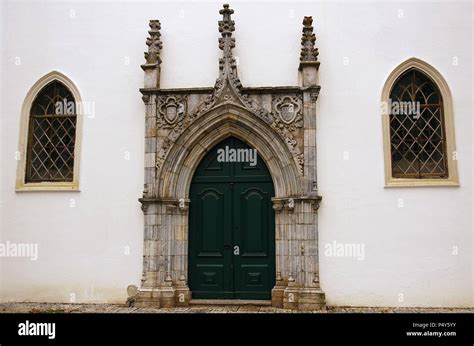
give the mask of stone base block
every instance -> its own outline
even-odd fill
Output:
[[[283,290],[283,294],[282,307],[285,309],[289,309],[301,311],[309,311],[326,310],[325,294],[320,288],[312,287],[304,287],[288,286]],[[272,292],[272,306],[273,304],[273,290]]]
[[[184,287],[176,288],[171,286],[167,287],[147,288],[140,288],[134,297],[129,297],[132,306],[139,307],[171,308],[178,306],[184,306],[189,304],[190,296],[190,292],[188,287]]]
[[[283,308],[286,309],[298,310],[298,296],[299,288],[294,286],[289,286],[285,288],[283,296]]]
[[[176,300],[176,306],[188,306],[191,299],[191,293],[188,287],[187,286],[185,287],[177,287],[175,292]]]
[[[158,289],[144,288],[140,288],[137,293],[136,296],[131,299],[132,303],[132,306],[137,307],[150,307],[161,308],[161,291]]]
[[[280,286],[276,285],[272,290],[272,294],[271,292],[272,297],[271,299],[272,307],[279,308],[283,308],[283,303],[285,286]]]
[[[171,287],[163,287],[165,288],[160,288],[161,292],[161,307],[166,308],[172,308],[176,306],[175,288]]]
[[[298,292],[298,310],[303,311],[325,310],[326,308],[325,297],[325,293],[321,289],[317,288],[300,288]]]

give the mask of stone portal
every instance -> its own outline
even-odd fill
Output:
[[[325,296],[319,286],[317,217],[321,198],[318,194],[316,170],[316,102],[320,88],[317,84],[318,57],[311,17],[304,17],[299,71],[301,75],[301,86],[245,88],[238,78],[236,62],[232,52],[236,42],[232,35],[235,29],[229,4],[219,11],[223,18],[218,23],[220,33],[219,46],[223,53],[219,61],[219,75],[214,86],[204,88],[160,89],[160,54],[162,47],[159,20],[151,20],[145,62],[142,66],[145,73],[145,86],[141,91],[146,108],[145,159],[145,182],[143,194],[140,200],[145,217],[143,271],[141,286],[130,300],[137,306],[169,307],[187,305],[193,295],[188,285],[190,188],[194,173],[208,151],[226,138],[233,137],[256,149],[267,167],[273,181],[275,195],[271,200],[274,216],[275,267],[273,271],[275,284],[271,291],[272,306],[303,310],[315,310],[325,308]]]

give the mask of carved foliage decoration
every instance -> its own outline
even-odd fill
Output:
[[[300,173],[303,174],[304,164],[304,155],[301,148],[298,145],[298,141],[295,139],[302,135],[299,131],[303,127],[302,104],[302,95],[292,94],[294,95],[280,95],[273,98],[272,103],[272,121],[271,125],[284,140],[294,157]]]

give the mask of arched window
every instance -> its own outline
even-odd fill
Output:
[[[54,80],[42,89],[35,99],[31,108],[29,126],[27,157],[26,182],[59,181],[71,182],[73,178],[75,138],[76,126],[75,101],[71,93],[61,82]]]
[[[17,190],[78,190],[79,147],[80,115],[78,104],[80,97],[78,92],[73,83],[65,76],[57,72],[52,72],[39,80],[28,94],[23,107],[19,154],[20,159],[17,177]]]
[[[451,96],[446,83],[436,70],[424,62],[413,58],[396,68],[389,77],[383,91],[382,102],[384,130],[385,170],[386,186],[458,185],[456,162],[456,153],[454,149],[454,130],[453,125]]]

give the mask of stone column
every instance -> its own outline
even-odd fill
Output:
[[[160,256],[158,257],[159,261],[158,268],[158,287],[161,294],[161,306],[166,308],[175,307],[175,289],[173,283],[173,267],[173,252],[175,217],[177,207],[175,199],[160,199],[162,204],[163,211],[162,220],[163,220],[161,230],[161,245],[159,250]]]
[[[157,288],[158,280],[158,263],[159,263],[157,250],[160,246],[159,230],[161,226],[161,206],[151,199],[149,197],[140,199],[145,217],[144,236],[143,269],[143,273],[141,286],[138,290],[134,305],[139,307],[148,306],[161,307],[160,300],[161,294]]]
[[[173,247],[175,250],[173,258],[173,274],[176,279],[175,286],[175,290],[176,306],[184,306],[188,305],[191,298],[191,294],[187,282],[188,250],[188,223],[189,207],[190,199],[179,198],[178,203],[178,212],[176,216],[176,223],[174,226],[174,243]]]
[[[320,87],[318,85],[318,71],[320,63],[317,58],[319,54],[318,50],[315,45],[316,36],[313,32],[312,21],[312,17],[304,17],[303,24],[302,46],[301,50],[299,70],[301,74],[301,85],[304,89],[303,96],[303,106],[304,154],[305,162],[304,166],[305,188],[307,195],[317,196],[316,154],[316,101],[319,94]]]
[[[153,88],[158,88],[160,83],[160,68],[161,60],[159,55],[162,47],[160,39],[160,22],[157,20],[150,20],[149,27],[150,25],[149,36],[146,42],[149,51],[145,53],[146,63],[141,66],[145,73],[143,94],[142,98],[145,104],[145,167],[143,196],[139,200],[142,204],[142,209],[144,213],[144,232],[143,267],[141,287],[137,291],[134,301],[134,306],[148,306],[161,307],[161,291],[157,288],[160,281],[159,275],[160,269],[159,267],[162,242],[161,234],[163,215],[162,204],[155,198],[156,162],[156,125],[157,121],[156,112],[156,95],[148,89]]]
[[[283,301],[284,291],[287,285],[287,281],[288,273],[287,269],[288,265],[288,242],[287,238],[288,218],[284,209],[284,201],[273,197],[273,208],[275,211],[275,245],[276,267],[276,281],[275,286],[272,290],[272,306],[274,307],[283,308]]]
[[[315,45],[316,38],[313,32],[312,17],[304,17],[299,70],[301,74],[301,85],[304,89],[303,94],[303,107],[304,165],[304,187],[305,195],[296,201],[294,211],[297,217],[293,242],[297,244],[291,247],[296,264],[296,272],[293,285],[289,284],[287,290],[288,296],[286,305],[290,308],[296,308],[300,310],[316,310],[325,308],[325,296],[319,285],[318,236],[318,222],[317,213],[321,199],[318,195],[317,178],[316,118],[316,101],[319,94],[318,77],[319,62],[318,58],[319,52]],[[290,294],[296,292],[297,302],[289,302]]]
[[[302,284],[301,280],[302,274],[301,260],[298,247],[298,239],[300,236],[300,228],[298,224],[298,217],[299,205],[295,198],[287,198],[284,209],[285,208],[287,223],[287,237],[288,241],[287,254],[288,258],[287,265],[287,286],[284,291],[283,298],[283,308],[298,310],[298,289]]]

